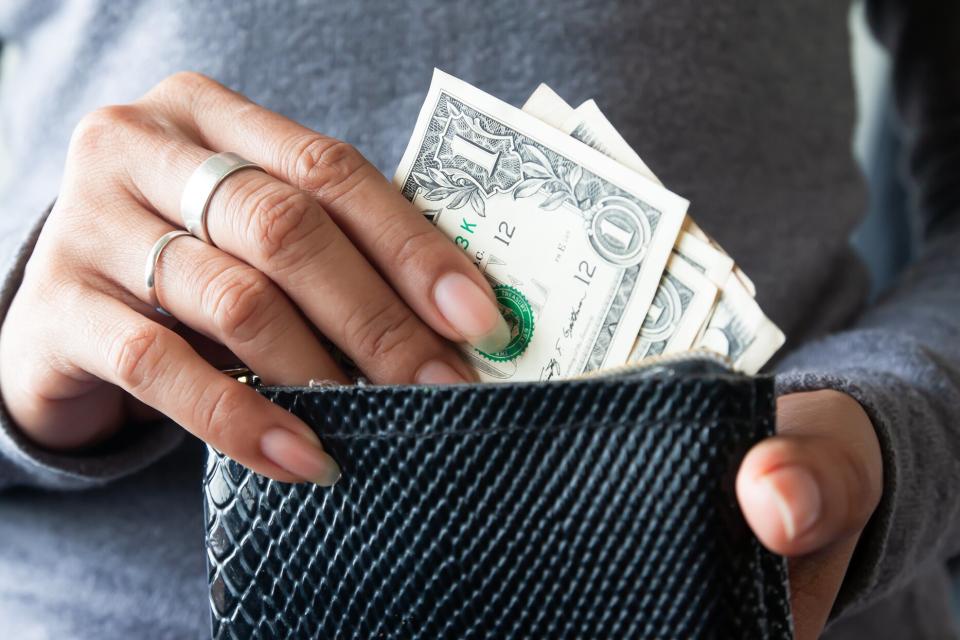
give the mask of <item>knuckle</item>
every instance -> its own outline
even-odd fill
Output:
[[[46,221],[43,226],[43,231],[38,240],[38,246],[48,239],[55,239],[60,240],[62,235],[66,235],[64,231],[77,221],[83,218],[83,207],[75,203],[75,199],[61,196],[56,202],[52,208]]]
[[[233,438],[233,430],[239,422],[237,415],[238,408],[246,405],[239,389],[229,386],[205,394],[196,405],[196,421],[199,437],[208,442],[220,446],[231,442]]]
[[[398,269],[419,271],[424,269],[431,263],[436,264],[437,259],[455,249],[455,245],[437,233],[436,229],[431,226],[422,231],[410,233],[404,230],[394,252],[394,263]],[[404,216],[396,217],[402,221]]]
[[[255,338],[262,329],[267,315],[264,311],[273,305],[269,303],[273,295],[273,289],[267,278],[253,269],[244,268],[238,273],[236,269],[227,269],[209,283],[205,304],[211,319],[221,336],[243,343]]]
[[[111,246],[112,234],[105,233],[103,229],[112,229],[129,216],[128,200],[117,196],[108,183],[100,183],[101,175],[88,175],[82,191],[64,194],[52,211],[37,242],[34,253],[40,263],[47,265],[52,273],[61,277],[93,275],[112,282],[111,269],[113,265],[107,257],[117,255],[116,246]]]
[[[162,94],[172,94],[181,96],[188,95],[195,95],[203,93],[212,89],[220,85],[215,80],[199,72],[186,70],[175,73],[161,80],[156,86],[154,90]]]
[[[73,132],[70,143],[70,155],[87,155],[101,151],[113,145],[118,134],[124,129],[135,129],[143,126],[144,117],[139,108],[131,105],[114,105],[99,108],[85,115],[79,122]]]
[[[361,307],[349,317],[344,327],[344,334],[355,355],[364,360],[371,361],[390,357],[400,348],[410,343],[417,333],[417,321],[413,314],[399,303],[395,302],[372,314],[367,308]]]
[[[295,160],[292,175],[296,176],[298,188],[315,195],[322,195],[329,200],[333,200],[352,190],[362,178],[369,164],[357,149],[348,143],[317,134],[297,140],[295,152],[291,155]]]
[[[65,276],[71,273],[71,267],[77,263],[78,246],[90,239],[78,233],[82,219],[80,212],[70,207],[62,206],[58,203],[48,218],[26,267],[28,271],[32,269],[45,273],[52,277],[61,274]]]
[[[188,111],[194,111],[204,97],[223,91],[225,87],[213,79],[201,73],[193,71],[180,71],[165,78],[152,88],[144,97],[144,101],[162,104],[178,104],[186,106]]]
[[[112,268],[116,264],[110,260],[118,256],[113,230],[130,218],[129,200],[113,190],[112,177],[103,182],[104,176],[96,174],[85,174],[83,184],[65,186],[44,225],[30,258],[37,268],[45,270],[51,277],[79,279],[91,275],[113,282]]]
[[[87,301],[82,295],[85,291],[78,278],[83,271],[72,248],[65,250],[59,250],[55,247],[39,247],[26,266],[21,289],[32,290],[37,294],[39,300],[52,307],[75,309],[83,308],[80,303]]]
[[[52,330],[57,318],[65,317],[71,320],[78,320],[88,311],[91,296],[89,290],[74,277],[71,271],[60,271],[50,268],[49,264],[36,260],[37,256],[33,255],[26,266],[23,279],[8,312],[7,322],[0,333],[1,336],[13,325],[18,324],[31,333],[39,333],[47,339],[53,339],[60,334]]]
[[[305,243],[316,237],[317,233],[324,223],[323,218],[316,210],[316,206],[306,194],[292,189],[278,189],[271,184],[254,192],[250,197],[252,204],[246,208],[250,213],[251,228],[249,232],[253,244],[261,261],[280,269],[301,259]]]
[[[161,327],[152,325],[133,325],[123,328],[108,350],[108,366],[121,386],[128,390],[142,389],[157,377],[163,357],[164,349]]]

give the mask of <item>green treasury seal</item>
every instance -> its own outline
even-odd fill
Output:
[[[522,293],[517,289],[508,285],[501,284],[494,287],[494,292],[502,313],[511,330],[512,339],[503,350],[495,353],[488,353],[477,350],[480,354],[491,361],[502,362],[512,360],[520,356],[526,349],[532,339],[534,331],[534,317],[532,309],[529,303]]]

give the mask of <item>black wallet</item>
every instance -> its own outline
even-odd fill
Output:
[[[212,630],[214,638],[684,638],[792,638],[785,560],[766,551],[751,533],[739,510],[733,488],[738,464],[750,446],[774,432],[774,392],[771,378],[741,376],[706,358],[682,359],[580,379],[541,383],[449,386],[261,388],[261,392],[311,425],[344,471],[334,488],[284,484],[261,476],[209,449],[204,484]]]

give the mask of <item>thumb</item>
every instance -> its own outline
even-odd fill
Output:
[[[858,403],[850,397],[836,391],[818,391],[784,396],[778,400],[778,435],[755,446],[745,458],[738,473],[736,487],[738,498],[746,520],[762,543],[775,553],[790,556],[804,555],[819,550],[840,539],[859,532],[866,524],[878,503],[882,489],[882,466],[879,446],[872,423]]]

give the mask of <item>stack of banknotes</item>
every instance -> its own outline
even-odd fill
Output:
[[[519,110],[452,76],[437,71],[394,181],[404,195],[471,258],[490,282],[512,333],[511,342],[499,353],[464,350],[483,381],[539,381],[576,376],[670,354],[705,349],[727,358],[733,369],[755,374],[783,344],[784,336],[756,304],[754,285],[727,253],[688,216],[688,201],[667,190],[591,99],[575,108],[542,84]]]

